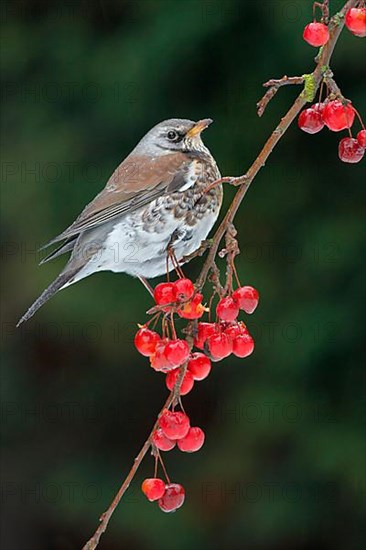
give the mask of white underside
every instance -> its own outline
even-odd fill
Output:
[[[151,279],[167,272],[167,257],[166,250],[173,234],[178,230],[179,235],[173,246],[176,257],[179,260],[197,250],[210,231],[218,216],[218,211],[205,214],[203,219],[197,222],[194,228],[188,230],[191,238],[185,241],[187,234],[184,228],[184,219],[178,220],[172,215],[165,216],[164,226],[159,226],[159,232],[151,231],[145,231],[141,219],[141,214],[137,212],[130,216],[124,218],[113,226],[106,239],[103,247],[79,272],[72,282],[75,282],[95,272],[104,271],[123,272],[133,276],[142,276]],[[169,262],[169,270],[173,270],[173,265]]]

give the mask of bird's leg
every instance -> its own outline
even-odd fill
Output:
[[[172,249],[172,258],[174,258],[175,264],[175,269],[179,277],[184,278],[185,276],[183,271],[176,256],[174,249]]]
[[[143,276],[138,276],[139,279],[144,286],[153,298],[154,294],[153,290],[152,288],[146,279],[147,278],[141,277]]]
[[[166,262],[166,278],[168,282],[170,281],[169,268],[169,261],[170,257],[169,253],[169,249],[167,247]]]
[[[167,273],[169,269],[169,258],[171,261],[174,269],[179,277],[184,278],[184,274],[182,270],[179,265],[172,243],[171,242],[168,244],[167,251]]]
[[[167,280],[169,283],[170,279],[169,260],[171,260],[173,265],[174,270],[175,268],[175,267],[173,259],[171,254],[172,248],[173,243],[175,239],[175,233],[172,235],[166,249],[166,274]]]

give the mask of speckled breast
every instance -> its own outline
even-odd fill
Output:
[[[143,230],[147,232],[163,232],[166,219],[173,217],[179,222],[187,226],[187,228],[192,228],[204,218],[207,217],[217,216],[221,207],[223,196],[222,184],[218,184],[213,188],[207,191],[209,184],[221,177],[219,170],[213,158],[210,155],[209,158],[200,162],[196,162],[197,179],[193,185],[184,191],[177,191],[161,197],[155,203],[154,208],[149,208],[144,211],[142,215],[143,225]]]

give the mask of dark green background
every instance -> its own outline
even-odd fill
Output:
[[[31,321],[15,331],[14,323],[64,265],[64,258],[38,268],[38,247],[70,224],[83,207],[102,187],[113,170],[152,125],[168,117],[213,118],[215,122],[203,136],[225,175],[238,175],[247,169],[299,90],[283,88],[260,120],[254,105],[263,92],[261,84],[269,78],[311,72],[315,51],[301,39],[302,28],[311,18],[311,1],[294,0],[222,2],[155,0],[50,3],[31,1],[2,3],[2,66],[4,82],[2,115],[2,215],[3,255],[2,488],[3,514],[2,545],[3,550],[64,550],[80,548],[96,527],[99,514],[107,507],[147,435],[166,394],[163,377],[153,372],[132,346],[136,323],[143,322],[151,300],[137,280],[110,273],[98,274],[58,294]],[[212,375],[183,400],[194,424],[204,427],[208,438],[202,451],[191,456],[174,451],[165,456],[171,478],[187,487],[186,505],[174,515],[165,515],[139,493],[142,477],[152,475],[152,459],[147,457],[102,540],[101,549],[264,549],[361,548],[365,457],[363,356],[365,230],[363,200],[365,165],[344,165],[337,158],[339,135],[326,131],[312,137],[299,131],[294,123],[251,187],[236,219],[242,253],[237,265],[242,282],[255,285],[262,295],[259,309],[247,322],[256,339],[256,353],[246,360],[229,359],[214,366]],[[363,97],[365,42],[344,30],[331,63],[344,95],[365,115]],[[202,263],[198,258],[185,270],[195,277]],[[225,210],[234,190],[225,189]],[[331,1],[332,10],[343,2]]]

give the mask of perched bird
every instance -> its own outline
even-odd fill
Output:
[[[220,178],[220,172],[213,157],[201,140],[201,133],[213,120],[206,119],[195,122],[184,119],[171,119],[159,123],[148,132],[114,172],[101,192],[85,208],[72,225],[45,245],[44,249],[55,243],[63,243],[46,257],[41,264],[67,252],[71,252],[70,259],[62,272],[38,298],[19,321],[17,326],[28,319],[50,298],[58,291],[98,271],[123,272],[139,278],[149,288],[146,278],[153,278],[172,270],[175,264],[198,249],[217,219],[221,205],[223,192],[221,184],[207,190],[208,184]]]

